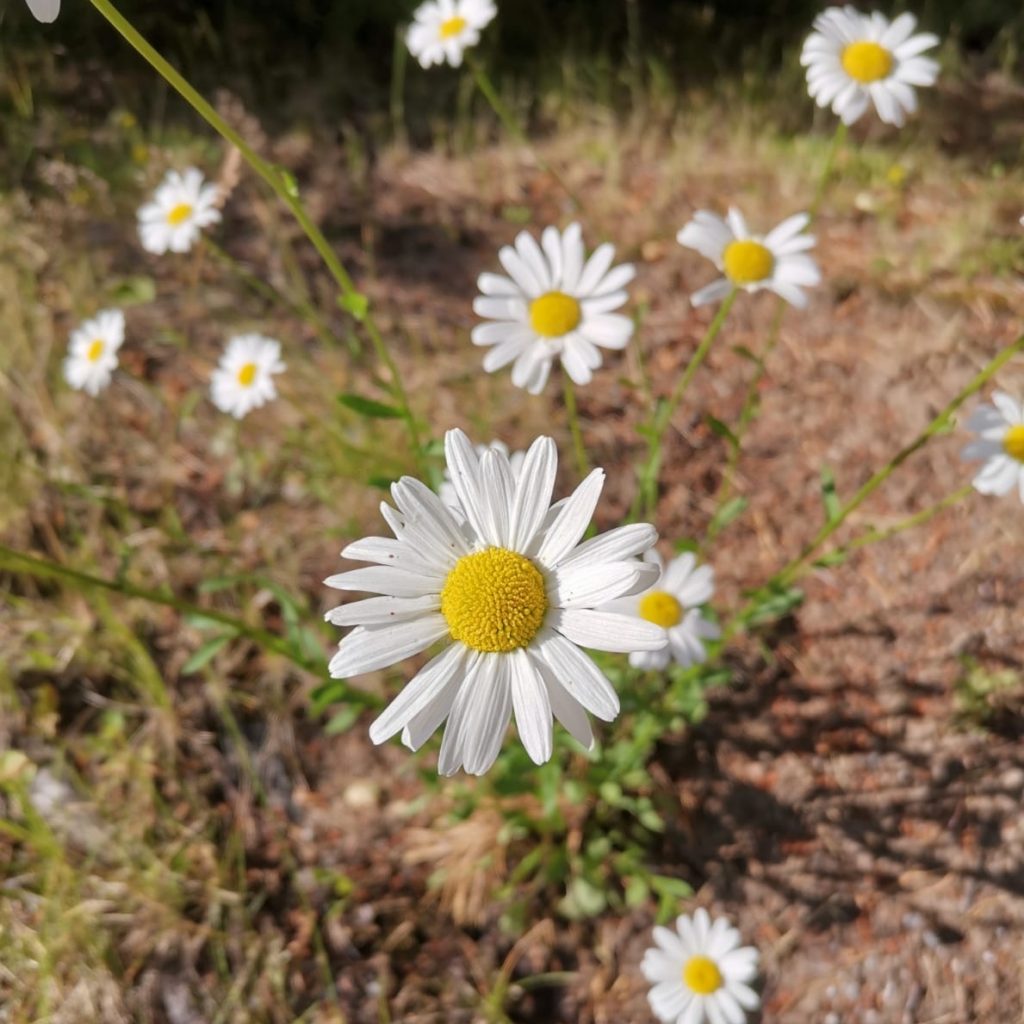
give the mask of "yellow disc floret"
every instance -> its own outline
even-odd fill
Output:
[[[187,203],[179,203],[170,210],[167,214],[167,223],[173,226],[178,226],[190,218],[193,212],[193,207]]]
[[[91,362],[96,362],[103,354],[105,347],[105,342],[101,339],[94,339],[91,343],[87,351],[86,356],[87,360]]]
[[[559,291],[551,291],[540,296],[530,304],[530,322],[534,332],[543,337],[562,337],[577,327],[581,319],[581,307],[576,298]]]
[[[868,41],[858,41],[846,46],[842,54],[841,61],[844,69],[850,77],[862,84],[868,84],[888,77],[892,71],[893,59],[891,52],[876,42]]]
[[[1003,443],[1005,452],[1017,461],[1024,463],[1024,425],[1014,425],[1008,430],[1004,437]]]
[[[697,955],[689,959],[683,969],[683,982],[690,990],[699,995],[710,995],[722,987],[723,979],[719,968],[713,960],[703,955]]]
[[[452,38],[461,34],[467,26],[467,20],[460,16],[454,16],[443,22],[440,26],[440,35],[443,40]]]
[[[240,369],[237,375],[237,379],[239,384],[244,387],[250,387],[254,382],[257,371],[256,363],[250,362],[243,365]]]
[[[683,614],[683,608],[680,602],[672,595],[664,591],[652,591],[644,596],[639,603],[639,613],[642,618],[666,629],[676,626],[681,621]]]
[[[548,607],[544,576],[527,557],[506,549],[494,547],[461,557],[449,574],[441,591],[441,611],[447,622],[451,637],[475,650],[494,653],[511,651],[528,645],[541,627]]]
[[[774,258],[768,248],[759,242],[747,239],[733,241],[726,248],[723,255],[723,262],[726,275],[733,284],[740,286],[752,284],[767,279],[771,274],[774,267]]]

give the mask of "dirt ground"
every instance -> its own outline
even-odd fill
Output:
[[[111,938],[99,962],[52,948],[53,1021],[256,1021],[621,1023],[652,1021],[638,964],[649,941],[652,907],[570,923],[542,904],[527,935],[504,934],[500,904],[485,899],[475,924],[458,926],[431,880],[438,862],[469,865],[492,853],[479,884],[496,889],[523,851],[494,856],[501,819],[487,807],[456,832],[437,831],[448,801],[398,745],[370,746],[365,715],[347,734],[326,737],[307,705],[319,682],[242,644],[219,656],[212,678],[180,673],[203,634],[171,613],[5,576],[7,664],[0,741],[35,762],[34,800],[77,874],[87,919]],[[975,497],[924,526],[807,578],[805,606],[761,640],[738,640],[725,655],[734,681],[711,695],[707,719],[659,748],[652,770],[671,818],[657,868],[693,884],[694,902],[730,917],[763,955],[761,1024],[1001,1024],[1024,1019],[1024,774],[1021,609],[1024,543],[1019,502]],[[326,391],[368,388],[366,366],[324,346],[294,318],[245,296],[216,263],[143,260],[132,235],[131,204],[75,166],[38,159],[31,188],[4,204],[7,262],[0,284],[21,342],[3,371],[18,431],[1,525],[6,543],[110,576],[129,564],[132,576],[190,595],[220,572],[257,573],[307,595],[316,614],[333,602],[323,587],[345,538],[379,531],[375,494],[356,481],[368,462],[349,453],[347,480],[306,408]],[[826,463],[848,496],[1021,329],[1021,179],[963,145],[953,120],[893,134],[855,131],[815,227],[825,281],[806,312],[789,311],[762,386],[762,409],[746,444],[739,487],[751,507],[710,549],[723,610],[792,555],[820,523],[819,469]],[[546,429],[563,441],[562,489],[572,480],[558,391],[536,400],[511,388],[503,373],[481,381],[468,337],[475,277],[521,226],[567,221],[573,212],[527,151],[482,144],[467,156],[384,148],[360,169],[339,146],[298,133],[268,141],[274,159],[296,171],[307,202],[374,303],[418,412],[439,433],[451,425],[519,446]],[[583,198],[586,240],[611,239],[639,268],[633,307],[646,309],[638,341],[654,381],[673,380],[711,317],[687,302],[714,270],[673,238],[695,208],[735,203],[764,228],[808,204],[825,138],[781,139],[750,118],[636,119],[622,127],[597,114],[568,136],[539,145]],[[760,349],[774,303],[760,298],[742,301],[675,423],[657,521],[665,539],[702,535],[727,451],[704,417],[736,421],[752,366],[734,348]],[[128,374],[97,404],[54,385],[64,337],[96,282],[152,276],[157,298],[129,309]],[[226,330],[242,319],[290,342],[295,375],[282,400],[232,431],[198,397]],[[579,399],[591,458],[609,472],[598,525],[613,526],[629,506],[639,418],[635,354],[613,355]],[[285,218],[243,177],[218,238],[232,255],[284,289],[290,270],[262,239],[284,236],[327,310],[329,286]],[[953,491],[967,479],[960,430],[924,450],[857,515],[854,525],[888,525]],[[0,914],[27,962],[48,907],[7,870],[24,863],[24,848],[0,832],[0,861],[14,897]],[[112,830],[119,850],[155,849],[180,878],[163,903],[134,893],[103,855]],[[121,679],[149,658],[172,692],[170,713],[147,712]],[[105,763],[95,736],[115,710],[129,722],[123,744]],[[0,968],[0,1021],[19,1021],[16,970]],[[111,616],[128,619],[145,652],[107,647]],[[272,590],[258,589],[253,608],[269,629],[282,621]],[[1024,391],[1020,365],[1000,375],[1003,389]],[[211,935],[221,937],[226,964],[210,955]],[[150,809],[133,823],[116,806]]]

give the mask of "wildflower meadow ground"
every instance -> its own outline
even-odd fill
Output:
[[[645,45],[643,4],[626,4],[624,37],[609,15],[609,66],[566,50],[558,86],[501,64],[526,24],[504,1],[435,0],[376,11],[358,45],[390,62],[384,90],[359,66],[307,85],[295,101],[211,85],[246,65],[228,59],[198,72],[180,36],[110,0],[31,0],[0,16],[0,41],[14,23],[1,103],[0,420],[0,1023],[507,1022],[996,1024],[1021,1018],[1024,902],[1024,646],[1018,626],[1024,589],[1024,135],[1011,27],[981,50],[937,11],[814,8],[778,46],[718,41],[751,69],[685,83]],[[259,35],[212,11],[206,40]],[[312,8],[293,17],[326,33],[331,15]]]

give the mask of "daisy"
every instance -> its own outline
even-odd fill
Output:
[[[461,66],[464,50],[479,43],[481,30],[496,16],[496,8],[492,0],[429,0],[416,10],[413,23],[407,32],[407,46],[423,68],[447,62],[454,67]]]
[[[655,624],[665,630],[668,643],[661,651],[632,652],[629,657],[630,665],[647,670],[664,670],[672,660],[685,667],[706,661],[705,640],[718,640],[721,635],[718,626],[703,615],[701,608],[714,594],[714,570],[708,566],[698,566],[694,553],[684,553],[665,565],[659,553],[652,549],[643,557],[657,567],[659,574],[649,589],[617,601],[609,609],[633,615]]]
[[[940,38],[930,33],[913,34],[917,23],[912,13],[902,13],[891,22],[878,11],[865,16],[849,5],[844,7],[830,7],[816,17],[813,31],[804,44],[800,62],[806,66],[809,92],[819,107],[828,107],[848,125],[858,120],[873,102],[881,121],[897,126],[904,125],[906,114],[913,114],[918,106],[914,86],[932,86],[937,79],[939,67],[934,60],[919,55],[938,44]]]
[[[588,749],[594,741],[586,710],[607,722],[616,718],[620,702],[610,682],[580,647],[616,652],[653,651],[665,645],[664,632],[652,623],[596,608],[649,586],[656,570],[636,558],[652,546],[657,536],[650,524],[628,524],[581,543],[603,487],[604,471],[595,469],[565,501],[550,507],[558,457],[553,439],[540,437],[530,446],[515,482],[507,456],[490,448],[481,457],[463,432],[451,429],[445,437],[446,461],[465,521],[461,524],[440,498],[419,481],[405,476],[391,487],[397,510],[383,502],[380,510],[396,538],[367,538],[348,545],[341,556],[377,564],[328,578],[328,587],[383,595],[334,608],[325,617],[337,626],[357,626],[342,641],[330,664],[331,677],[342,678],[384,668],[439,643],[445,644],[370,727],[370,739],[377,744],[402,731],[404,743],[415,751],[447,719],[437,769],[444,776],[460,769],[481,775],[493,765],[513,713],[521,741],[535,764],[548,761],[552,751],[552,715]]]
[[[283,372],[285,365],[280,358],[280,345],[277,341],[259,334],[245,334],[231,338],[211,379],[211,399],[220,410],[240,419],[253,409],[257,408],[276,398],[276,390],[272,375]]]
[[[31,12],[39,21],[49,23],[55,21],[59,13],[61,0],[27,0],[27,4]]]
[[[1024,405],[1005,393],[997,392],[992,395],[992,405],[981,405],[967,421],[967,428],[979,435],[979,439],[969,444],[963,449],[961,457],[966,460],[986,460],[972,482],[978,492],[988,495],[1004,495],[1017,488],[1024,503]]]
[[[788,218],[764,236],[752,234],[737,208],[730,208],[726,220],[707,210],[699,210],[677,235],[679,244],[694,249],[711,260],[725,276],[694,293],[690,300],[695,307],[719,300],[740,288],[752,293],[767,288],[794,306],[804,308],[808,302],[802,288],[819,284],[822,277],[816,263],[806,252],[816,245],[816,237],[803,233],[810,220],[808,213],[799,213]]]
[[[490,373],[512,362],[512,383],[537,395],[544,389],[553,361],[558,358],[574,383],[585,386],[592,378],[592,371],[603,363],[599,348],[623,349],[634,331],[631,318],[612,312],[628,301],[625,287],[636,273],[631,263],[612,267],[615,249],[609,242],[599,246],[586,262],[580,225],[573,223],[563,232],[552,226],[543,231],[540,244],[527,232],[520,233],[513,246],[504,246],[497,255],[509,276],[490,273],[481,274],[477,283],[482,294],[474,301],[474,312],[492,322],[474,327],[471,340],[478,346],[493,346],[483,360],[483,368]]]
[[[95,396],[109,384],[112,374],[118,363],[117,352],[123,343],[125,332],[125,320],[123,312],[115,309],[103,311],[77,328],[70,336],[68,352],[63,365],[64,377],[69,386]]]
[[[204,182],[201,172],[195,168],[190,168],[181,173],[175,170],[169,171],[149,202],[140,208],[138,216],[140,238],[144,250],[154,254],[163,254],[169,251],[180,253],[189,251],[200,236],[201,229],[220,221],[222,215],[216,205],[220,194],[216,185]]]
[[[754,947],[740,947],[740,933],[722,918],[712,921],[706,910],[698,908],[692,917],[683,914],[676,919],[676,931],[656,926],[653,931],[656,946],[648,949],[641,963],[641,971],[653,987],[647,997],[655,1015],[665,1024],[743,1024],[746,1018],[745,1010],[755,1010],[760,1004],[759,997],[749,984],[757,974],[759,954]]]
[[[510,453],[507,445],[500,440],[493,440],[489,445],[481,444],[475,447],[476,453],[479,459],[489,448],[498,451],[505,455],[509,460],[513,483],[517,481],[526,455],[526,451],[518,451]],[[451,479],[450,471],[446,468],[444,472],[442,482],[438,488],[438,494],[445,505],[452,509],[461,510],[458,497]]]

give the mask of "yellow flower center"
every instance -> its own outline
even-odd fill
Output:
[[[871,83],[888,77],[893,67],[893,56],[889,51],[878,43],[869,41],[858,41],[845,47],[842,54],[841,61],[844,69],[851,78],[863,84]]]
[[[1004,437],[1003,445],[1006,453],[1016,460],[1020,462],[1024,463],[1024,425],[1017,425],[1010,428]]]
[[[774,265],[774,258],[769,249],[762,244],[752,240],[737,240],[730,243],[726,248],[723,255],[723,262],[726,275],[736,285],[741,286],[763,281],[771,275]]]
[[[486,652],[508,652],[528,645],[542,625],[548,606],[544,577],[529,559],[513,551],[495,547],[461,557],[449,573],[441,592],[441,611],[447,622],[451,637],[475,650]]]
[[[250,362],[243,365],[239,371],[237,377],[238,382],[242,387],[251,387],[256,377],[257,367],[255,363]]]
[[[666,629],[678,625],[682,618],[683,608],[679,601],[672,595],[663,591],[653,591],[642,598],[639,604],[639,613],[642,618]]]
[[[170,210],[167,215],[167,223],[173,226],[178,226],[188,219],[193,214],[193,207],[187,203],[179,203]]]
[[[581,321],[581,308],[579,302],[573,297],[557,290],[543,294],[531,302],[530,309],[530,320],[533,330],[542,337],[560,337],[572,331]]]
[[[722,975],[716,963],[711,958],[701,955],[689,958],[682,971],[684,984],[692,991],[699,995],[710,995],[722,987],[723,981]]]
[[[92,341],[87,351],[86,356],[87,360],[91,362],[96,362],[103,354],[105,347],[105,343],[102,339],[97,339]]]
[[[440,27],[440,35],[443,40],[458,36],[467,27],[467,23],[466,19],[460,16],[455,16],[443,22]]]

